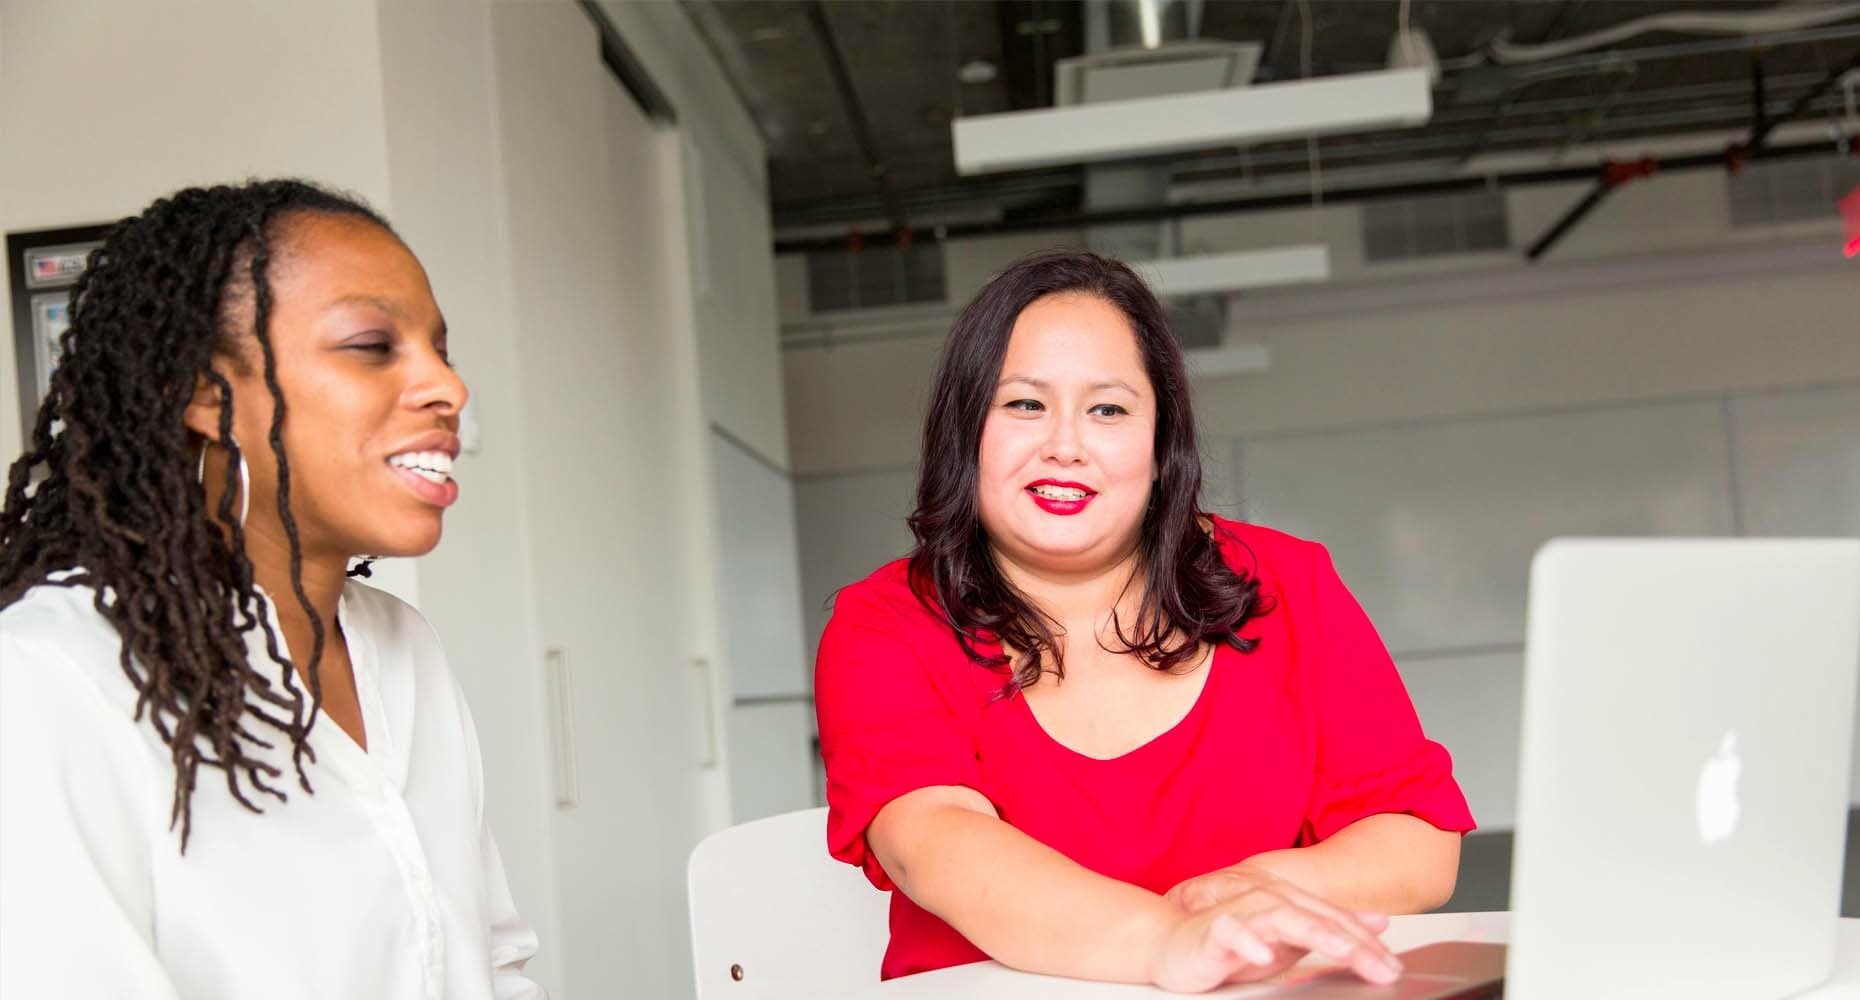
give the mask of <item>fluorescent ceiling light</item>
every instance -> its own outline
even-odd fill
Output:
[[[1328,280],[1330,273],[1328,247],[1324,245],[1303,245],[1262,250],[1186,256],[1131,263],[1131,267],[1144,278],[1159,296],[1195,295]]]
[[[1192,349],[1183,352],[1190,378],[1204,378],[1263,373],[1270,370],[1270,354],[1266,345],[1244,344],[1218,348]]]
[[[1128,158],[1212,147],[1425,123],[1431,114],[1431,94],[1427,69],[1411,68],[1332,76],[1316,79],[958,118],[951,125],[957,170],[964,175],[1109,159]]]

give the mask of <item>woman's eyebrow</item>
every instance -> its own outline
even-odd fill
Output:
[[[357,293],[343,296],[333,301],[326,306],[326,310],[355,305],[371,306],[398,317],[402,311],[390,300],[377,296]]]
[[[1134,387],[1127,382],[1120,379],[1112,379],[1092,383],[1087,390],[1094,392],[1110,389],[1121,390],[1134,396],[1140,395]],[[1018,375],[1003,377],[997,384],[997,389],[1012,383],[1024,384],[1043,391],[1050,389],[1050,383],[1030,376]]]

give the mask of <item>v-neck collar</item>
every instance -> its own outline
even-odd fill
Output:
[[[1087,766],[1108,767],[1140,760],[1173,745],[1196,727],[1209,710],[1208,705],[1215,699],[1214,686],[1226,668],[1220,662],[1227,644],[1216,642],[1197,669],[1205,673],[1200,689],[1186,712],[1171,724],[1134,747],[1109,757],[1097,757],[1069,745],[1052,734],[1041,721],[1026,698],[1024,691],[1016,690],[1009,700],[1018,703],[1013,709],[1042,742],[1053,746],[1064,755],[1082,762]],[[991,639],[979,652],[999,654],[1003,650],[998,642]]]
[[[365,609],[358,617],[349,599],[347,583],[336,607],[337,633],[348,653],[367,746],[361,745],[326,714],[319,712],[312,724],[307,738],[319,764],[329,768],[354,785],[370,784],[387,780],[387,747],[390,739],[378,681],[375,643]],[[261,629],[253,629],[247,635],[248,661],[255,665],[271,662]],[[266,619],[281,646],[286,646],[276,606],[270,595],[255,584],[254,588],[263,600]],[[305,680],[292,670],[292,683],[307,692]]]

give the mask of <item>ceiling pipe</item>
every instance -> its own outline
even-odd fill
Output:
[[[1279,75],[1276,64],[1287,43],[1298,0],[1283,0],[1275,18],[1273,30],[1260,56],[1258,74],[1262,80],[1277,79]]]
[[[1719,10],[1673,11],[1649,15],[1576,37],[1530,45],[1514,44],[1502,35],[1486,49],[1495,63],[1506,64],[1542,62],[1612,45],[1643,34],[1659,31],[1699,34],[1749,36],[1780,31],[1807,29],[1860,17],[1860,2],[1847,1],[1819,4],[1781,3],[1767,9],[1730,11]]]
[[[1105,48],[1136,46],[1153,50],[1172,42],[1192,40],[1199,35],[1204,0],[1099,0],[1087,3],[1088,51],[1095,40],[1091,22],[1096,18],[1103,17]]]
[[[1653,140],[1660,137],[1644,134],[1649,130],[1664,130],[1684,127],[1689,131],[1707,130],[1728,131],[1737,127],[1723,118],[1733,113],[1722,108],[1702,107],[1695,110],[1646,114],[1629,117],[1613,117],[1590,133],[1593,140],[1616,143]],[[1389,141],[1370,141],[1340,145],[1325,151],[1326,164],[1365,160],[1433,160],[1436,154],[1450,157],[1465,141],[1461,135],[1439,135]],[[1176,171],[1175,185],[1257,174],[1260,167],[1302,163],[1308,158],[1300,149],[1251,154],[1249,170],[1229,167],[1222,161],[1210,166],[1185,167]],[[1505,153],[1525,152],[1514,147],[1522,142],[1555,140],[1559,144],[1568,132],[1566,125],[1512,125],[1493,135],[1490,144],[1512,146]],[[1819,104],[1829,111],[1837,110],[1836,102],[1823,99]],[[1748,110],[1738,110],[1734,116],[1747,123]],[[1577,110],[1581,108],[1559,108],[1555,110]],[[1512,114],[1522,113],[1515,107]]]
[[[1615,190],[1635,180],[1652,176],[1658,168],[1658,162],[1649,157],[1636,161],[1608,161],[1601,166],[1595,186],[1530,246],[1526,252],[1526,259],[1534,263],[1601,204]]]
[[[1764,107],[1760,65],[1757,70],[1755,94],[1756,108],[1752,135],[1738,150],[1761,149],[1769,135],[1779,126],[1800,118],[1823,96],[1831,92],[1848,72],[1860,70],[1860,53],[1856,53],[1847,63],[1829,73],[1818,83],[1800,96],[1781,115],[1772,117],[1764,115]]]
[[[1553,162],[1560,159],[1571,148],[1583,143],[1591,133],[1600,127],[1631,87],[1637,75],[1637,68],[1632,64],[1625,64],[1626,70],[1609,88],[1607,92],[1582,115],[1572,122],[1568,131],[1559,144],[1552,158]]]
[[[1042,203],[1070,201],[1078,186],[1078,173],[1068,167],[1014,172],[967,180],[960,184],[917,188],[898,192],[907,214],[920,218],[948,214],[961,218],[996,217]],[[827,225],[843,233],[845,228],[884,215],[875,196],[829,196],[785,203],[775,208],[776,229],[785,232]],[[1464,140],[1460,135],[1436,135],[1424,138],[1354,143],[1325,150],[1326,164],[1343,164],[1365,159],[1398,161],[1405,168],[1452,153]],[[1691,100],[1695,104],[1723,93],[1724,84],[1706,84],[1629,92],[1614,103],[1614,113],[1629,105]],[[1198,157],[1194,166],[1178,163],[1173,169],[1175,189],[1240,174],[1237,157]],[[1590,138],[1620,138],[1613,125],[1620,122],[1627,129],[1710,125],[1694,111],[1681,118],[1655,114],[1623,119],[1611,117],[1605,125],[1591,128]],[[1594,108],[1593,97],[1534,100],[1512,105],[1511,116],[1580,112]],[[1555,139],[1562,145],[1569,145],[1564,126],[1508,127],[1490,137],[1498,145],[1514,147],[1520,142]],[[1252,173],[1260,168],[1305,163],[1306,151],[1302,149],[1248,153],[1245,159]],[[1776,91],[1795,91],[1815,84],[1820,73],[1767,77],[1767,86]],[[1840,99],[1823,99],[1818,106],[1838,116],[1848,107]],[[1435,123],[1472,120],[1451,111],[1436,115]],[[1860,132],[1860,116],[1847,111],[1850,131]],[[1860,87],[1860,71],[1848,76]]]
[[[1529,72],[1553,68],[1560,70],[1577,67],[1595,67],[1626,59],[1638,62],[1777,48],[1783,46],[1845,40],[1860,37],[1860,24],[1841,24],[1832,26],[1732,37],[1704,39],[1625,49],[1611,49],[1600,52],[1564,57],[1547,63],[1514,66],[1490,64],[1479,54],[1443,60],[1442,65],[1447,72],[1472,70]]]
[[[1507,70],[1486,66],[1486,72],[1517,72],[1524,75],[1520,83],[1544,74],[1584,68],[1595,69],[1627,60],[1639,63],[1760,48],[1771,49],[1789,45],[1837,42],[1860,38],[1860,25],[1838,25],[1832,27],[1746,37],[1697,40],[1599,53]],[[777,214],[814,215],[819,217],[782,222],[783,226],[826,224],[843,225],[847,220],[892,215],[875,189],[871,207],[850,207],[859,200],[841,196],[777,208]],[[1415,140],[1376,144],[1377,154],[1398,157],[1407,155],[1430,156],[1463,147],[1464,138],[1435,138],[1420,143]],[[1294,21],[1297,0],[1283,0],[1280,19],[1260,64],[1262,76],[1270,76],[1271,54],[1283,48],[1280,38]],[[1056,194],[1069,186],[1063,182],[1067,177],[1076,186],[1076,175],[1068,169],[1043,176],[1032,171],[1018,172],[1022,176],[1038,178],[1036,186]],[[995,185],[1011,180],[1005,175],[996,180],[939,188],[932,192],[940,200],[962,196],[966,187],[984,187],[981,198],[992,198]],[[1282,162],[1302,162],[1306,155],[1302,148],[1281,158],[1270,152],[1249,154],[1254,167]],[[1559,109],[1554,102],[1519,102],[1507,114],[1518,115]],[[1197,181],[1218,176],[1218,166],[1192,168],[1187,176]],[[1352,158],[1358,150],[1343,147],[1324,150],[1327,164],[1334,157]],[[1464,70],[1477,61],[1464,58],[1443,60],[1446,68]],[[922,212],[938,210],[917,197],[911,210]],[[1646,92],[1627,94],[1623,103],[1638,103]],[[902,213],[906,208],[902,200],[925,192],[897,193]],[[1524,138],[1505,133],[1491,138],[1518,141]],[[1449,109],[1435,116],[1443,121],[1457,114]],[[1447,94],[1455,88],[1451,72],[1446,81]],[[1791,85],[1778,79],[1774,84],[1779,88]],[[1703,125],[1702,119],[1692,118],[1687,123]],[[1178,167],[1176,181],[1185,179]]]
[[[1855,54],[1849,62],[1831,72],[1792,103],[1781,115],[1767,116],[1761,63],[1753,63],[1753,118],[1750,136],[1743,142],[1731,145],[1717,158],[1720,164],[1733,174],[1749,160],[1761,157],[1768,150],[1767,139],[1774,129],[1800,117],[1818,100],[1836,86],[1845,74],[1860,67],[1860,54]],[[1527,249],[1526,259],[1533,263],[1538,261],[1617,189],[1634,180],[1650,176],[1661,163],[1649,158],[1639,161],[1610,161],[1603,164],[1594,186]],[[1849,137],[1847,144],[1849,155],[1853,150],[1853,140]]]
[[[1524,80],[1586,68],[1595,69],[1628,61],[1639,63],[1686,57],[1860,39],[1860,25],[1837,26],[1744,37],[1697,40],[1577,56],[1551,63],[1510,69],[1483,66],[1485,72],[1518,72]],[[783,226],[841,224],[850,218],[863,219],[880,213],[889,219],[892,213],[881,202],[868,208],[835,212],[828,209],[851,204],[843,196],[790,207],[797,215],[821,210],[823,217],[779,223]],[[1018,180],[1022,177],[1039,177],[1034,186],[1058,194],[1076,185],[1075,174],[1054,170],[1046,177],[1029,170],[959,187],[937,188],[931,195],[962,197],[965,186],[984,186],[983,198],[991,198],[994,185]],[[1462,137],[1435,137],[1374,144],[1377,156],[1399,157],[1409,155],[1427,157],[1464,148]],[[1254,166],[1305,160],[1306,152],[1302,149],[1280,158],[1272,153],[1252,153],[1249,158]],[[1354,158],[1367,150],[1347,146],[1324,151],[1327,164],[1334,158]],[[1667,124],[1706,125],[1706,120],[1693,116],[1681,120],[1633,122],[1659,128]],[[1448,70],[1466,70],[1480,63],[1476,57],[1442,60]],[[1214,167],[1190,169],[1188,179],[1203,180],[1218,176]],[[1512,106],[1509,115],[1535,113],[1540,102],[1526,102]],[[1513,136],[1508,129],[1490,140],[1524,141],[1529,136]],[[1286,0],[1282,12],[1295,10],[1297,0]],[[927,238],[934,238],[934,226],[918,230]],[[937,211],[937,206],[918,204],[917,211]],[[865,239],[882,239],[887,234],[866,232]],[[1446,80],[1448,93],[1454,88],[1451,72]],[[1281,17],[1279,28],[1291,24],[1291,18]],[[1262,73],[1272,64],[1262,56]],[[1627,101],[1638,101],[1639,94],[1628,94]],[[1268,54],[1281,45],[1268,43]],[[1178,168],[1176,182],[1185,179]],[[1436,117],[1451,117],[1451,111]],[[789,209],[777,208],[778,215]]]
[[[1098,213],[1056,212],[1021,218],[914,229],[914,236],[923,240],[952,239],[1030,232],[1082,229],[1096,225],[1155,221],[1306,206],[1313,202],[1313,193],[1304,191],[1264,197],[1160,205]],[[1598,175],[1595,166],[1577,166],[1477,175],[1462,175],[1428,180],[1325,190],[1322,197],[1325,204],[1369,201],[1485,189],[1505,189],[1592,179]],[[1817,141],[1762,148],[1751,153],[1749,160],[1778,160],[1835,154],[1854,155],[1855,144],[1850,137],[1837,142]],[[1661,172],[1724,167],[1722,151],[1654,158],[1654,167]],[[846,236],[828,238],[779,240],[773,245],[776,254],[845,250]]]
[[[805,9],[808,20],[819,42],[828,71],[867,169],[878,189],[887,219],[901,242],[908,239],[909,226],[894,188],[888,165],[879,154],[869,119],[859,98],[846,62],[828,19],[823,0],[813,0]]]
[[[1489,144],[1490,138],[1501,122],[1513,108],[1519,96],[1526,90],[1539,83],[1576,76],[1586,76],[1592,73],[1619,74],[1623,76],[1623,83],[1630,83],[1637,74],[1636,63],[1623,61],[1593,69],[1586,67],[1571,69],[1558,68],[1550,72],[1539,72],[1513,80],[1494,105],[1486,123],[1458,155],[1457,163],[1465,164],[1484,152]]]
[[[1085,0],[1084,9],[1087,55],[1137,47],[1153,51],[1171,45],[1193,41],[1200,27],[1202,0]],[[1170,178],[1168,165],[1152,158],[1132,162],[1086,163],[1082,172],[1082,198],[1085,210],[1093,213],[1152,204],[1166,199]],[[1087,234],[1087,245],[1100,252],[1123,259],[1145,259],[1169,253],[1165,232],[1155,225],[1095,227]],[[1079,98],[1084,101],[1088,89],[1081,84]]]
[[[1047,217],[1053,212],[1075,207],[1076,178],[1055,173],[1000,175],[993,182],[970,186],[915,190],[901,194],[913,216],[936,219],[925,228],[984,219]],[[1325,151],[1327,193],[1346,182],[1337,179],[1345,169],[1360,175],[1383,163],[1394,172],[1391,183],[1443,173],[1463,137],[1448,134],[1418,141],[1356,143]],[[807,206],[777,209],[776,226],[780,239],[802,239],[816,234],[807,231],[825,228],[840,236],[883,214],[875,199],[852,198],[811,202]],[[1309,181],[1291,171],[1277,173],[1234,194],[1219,189],[1218,182],[1240,172],[1217,166],[1212,169],[1176,170],[1171,190],[1181,202],[1218,198],[1258,198],[1290,189],[1307,190]],[[1649,127],[1726,130],[1726,122],[1689,113],[1678,116],[1613,117],[1590,132],[1589,143],[1661,142],[1672,137],[1640,136],[1638,130]],[[1517,162],[1520,143],[1562,143],[1569,133],[1566,124],[1507,128],[1493,138],[1505,151],[1492,154],[1514,162],[1470,168],[1478,176],[1529,168]],[[1300,152],[1254,154],[1253,168],[1304,163],[1306,157]],[[1825,98],[1815,108],[1838,116],[1842,105]],[[1840,134],[1860,134],[1860,117],[1840,127]],[[1372,186],[1378,179],[1359,179],[1358,187]],[[867,232],[867,239],[882,236],[881,232]],[[1811,141],[1804,133],[1794,141]]]

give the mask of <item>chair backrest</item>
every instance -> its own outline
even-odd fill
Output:
[[[826,809],[818,808],[775,816],[723,830],[703,840],[692,852],[687,872],[697,1000],[755,1000],[759,998],[826,997],[869,990],[877,984],[881,960],[888,941],[889,895],[874,888],[860,870],[830,858],[826,849]]]

